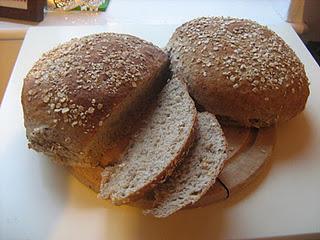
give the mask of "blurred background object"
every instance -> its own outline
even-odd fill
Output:
[[[2,31],[0,35],[0,104],[6,88],[9,79],[15,63],[17,57],[22,44],[25,33],[25,31],[23,30],[5,30],[7,31]]]
[[[308,30],[308,26],[307,25],[304,21],[304,14],[306,14],[304,11],[305,4],[305,0],[291,0],[288,10],[287,15],[287,22],[291,23],[292,26],[298,34],[301,34],[307,31]]]
[[[0,17],[3,17],[13,19],[17,19],[30,21],[39,22],[43,20],[44,14],[44,7],[46,3],[46,0],[0,0]]]
[[[105,11],[108,5],[109,1],[110,0],[48,0],[47,3],[48,10],[57,10],[68,11],[72,10],[89,11]]]
[[[287,16],[287,20],[293,27],[300,37],[304,42],[310,52],[320,66],[320,5],[320,0],[291,0],[288,10]]]
[[[308,41],[320,41],[320,25],[319,27],[320,20],[320,0],[291,0],[288,11],[287,20],[290,24],[291,23],[295,30],[300,36],[303,40]]]

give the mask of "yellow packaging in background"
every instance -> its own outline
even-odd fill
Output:
[[[84,11],[105,11],[108,5],[109,1],[110,0],[48,0],[47,3],[48,10],[54,11],[58,10],[63,11],[69,11],[73,10]]]

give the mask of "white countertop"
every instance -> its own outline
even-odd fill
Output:
[[[216,0],[212,1],[152,0],[136,1],[112,0],[106,13],[85,14],[73,12],[49,14],[38,28],[30,29],[21,50],[0,109],[0,135],[2,140],[0,147],[0,239],[26,240],[59,239],[96,239],[138,240],[149,239],[210,239],[229,238],[234,239],[288,237],[299,239],[320,239],[320,193],[319,189],[320,177],[320,111],[319,106],[320,96],[317,92],[320,88],[320,69],[289,24],[285,23],[267,1],[237,0],[230,2]],[[251,18],[269,26],[282,36],[295,51],[305,65],[307,74],[311,82],[311,94],[305,111],[294,119],[278,128],[275,151],[267,171],[257,178],[246,190],[223,202],[200,209],[182,211],[167,219],[159,220],[143,216],[139,210],[129,207],[114,207],[109,203],[97,199],[94,193],[79,183],[62,168],[54,164],[41,155],[27,148],[20,98],[23,77],[41,53],[72,37],[100,31],[115,31],[135,34],[163,46],[176,26],[189,19],[204,15],[226,15]],[[25,24],[2,22],[0,19],[0,30],[9,31],[31,27]],[[42,27],[50,25],[91,25],[86,27]],[[63,14],[64,20],[57,14]]]

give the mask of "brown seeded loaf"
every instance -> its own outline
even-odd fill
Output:
[[[172,78],[161,92],[156,102],[156,106],[150,113],[145,120],[145,124],[135,135],[129,144],[128,148],[120,162],[112,166],[106,167],[102,174],[102,181],[100,193],[100,197],[104,199],[111,199],[113,203],[119,205],[134,201],[140,198],[149,190],[169,176],[184,156],[193,142],[193,135],[197,112],[193,101],[188,94],[185,84],[178,80]]]
[[[199,105],[203,106],[205,110],[219,116],[225,123],[234,124],[250,127],[264,127],[289,120],[304,109],[309,93],[308,80],[302,64],[292,49],[275,33],[266,27],[250,20],[219,17],[202,17],[188,22],[177,28],[166,47],[171,59],[171,67],[174,76],[185,81],[191,95]]]
[[[227,144],[222,130],[216,118],[210,113],[204,112],[202,113],[198,113],[198,124],[196,130],[196,138],[193,146],[186,157],[173,173],[166,181],[155,188],[155,198],[154,207],[143,212],[146,214],[151,214],[157,217],[167,217],[180,209],[181,209],[198,201],[211,187],[215,182],[222,169],[224,161],[227,159]]]
[[[121,152],[114,143],[120,135],[129,134],[135,121],[131,121],[137,111],[149,101],[152,96],[157,94],[168,78],[168,59],[166,54],[159,48],[150,43],[130,35],[110,33],[100,33],[72,40],[59,46],[45,54],[37,61],[25,78],[22,93],[22,101],[26,134],[29,141],[29,147],[53,157],[56,161],[67,165],[96,166],[102,161],[104,165],[116,159],[104,158],[107,153],[115,148]]]

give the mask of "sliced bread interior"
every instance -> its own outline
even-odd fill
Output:
[[[122,157],[119,163],[105,168],[102,174],[102,182],[99,196],[104,199],[111,199],[113,203],[118,205],[123,204],[139,199],[145,193],[156,185],[165,180],[166,177],[170,175],[189,149],[194,139],[194,131],[196,120],[197,112],[193,101],[189,95],[185,84],[178,80],[172,78],[163,89],[157,98],[155,106],[145,119],[143,127],[132,138],[126,151]]]
[[[198,126],[196,130],[196,137],[195,142],[188,155],[167,180],[155,188],[155,199],[154,208],[143,211],[146,214],[151,214],[157,217],[166,217],[186,206],[197,202],[210,188],[215,182],[218,175],[222,169],[224,161],[227,159],[227,144],[222,130],[215,116],[206,112],[198,113]]]

